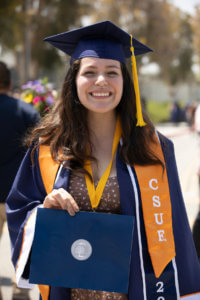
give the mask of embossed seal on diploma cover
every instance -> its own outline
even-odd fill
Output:
[[[78,260],[86,260],[91,256],[92,252],[92,247],[90,243],[87,240],[83,239],[79,239],[74,242],[73,243],[71,247],[71,252],[73,257]]]

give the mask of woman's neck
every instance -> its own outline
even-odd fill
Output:
[[[88,116],[88,121],[90,133],[90,138],[92,145],[92,155],[96,158],[96,162],[93,161],[92,164],[93,176],[94,180],[100,179],[108,165],[110,161],[112,156],[112,152],[113,140],[115,131],[116,123],[117,118],[115,113],[107,115],[104,114],[100,115],[95,115],[93,114]],[[115,158],[114,159],[114,163],[112,167],[110,175],[112,176],[116,175]]]
[[[101,145],[103,140],[104,142],[111,140],[112,143],[114,135],[115,130],[116,122],[117,117],[115,113],[109,113],[107,114],[88,114],[88,122],[90,134],[91,141],[94,147],[97,144],[101,143]]]

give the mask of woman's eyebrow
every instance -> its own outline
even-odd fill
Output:
[[[105,68],[113,68],[120,69],[120,66],[112,65],[107,65],[109,66],[105,66]],[[84,67],[86,68],[97,69],[98,67],[97,66],[89,65]]]
[[[87,65],[83,66],[83,69],[97,69],[97,67],[92,65]]]
[[[113,65],[109,65],[105,67],[108,68],[115,68],[120,69],[120,66]]]

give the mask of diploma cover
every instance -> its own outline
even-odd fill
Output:
[[[134,226],[134,217],[130,216],[90,212],[79,212],[73,217],[68,214],[65,210],[61,210],[38,208],[34,238],[31,257],[30,278],[31,283],[62,287],[86,289],[124,293],[128,293],[128,288],[130,264],[133,230]]]

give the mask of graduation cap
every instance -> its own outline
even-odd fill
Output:
[[[145,124],[143,119],[140,98],[137,74],[137,70],[135,56],[146,53],[152,51],[149,47],[143,44],[134,38],[129,34],[111,22],[107,20],[98,23],[62,33],[45,38],[44,41],[46,41],[67,54],[71,57],[71,63],[76,60],[86,57],[95,57],[107,59],[111,59],[119,61],[125,63],[127,58],[131,57],[132,65],[132,70],[136,97],[137,119],[137,126],[144,126]]]

